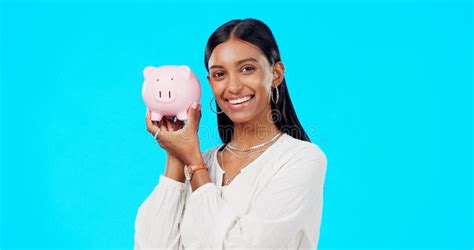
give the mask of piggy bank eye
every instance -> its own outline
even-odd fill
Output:
[[[158,82],[159,80],[160,79],[155,80]]]
[[[173,80],[173,78],[170,79]]]

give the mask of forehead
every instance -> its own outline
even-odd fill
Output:
[[[208,63],[209,67],[214,65],[227,66],[234,66],[235,62],[244,59],[252,57],[256,59],[261,63],[265,63],[265,56],[258,47],[248,42],[237,39],[229,39],[229,40],[216,46],[213,51],[211,55]]]

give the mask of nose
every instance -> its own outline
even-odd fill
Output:
[[[174,101],[174,100],[176,97],[176,91],[175,93],[174,89],[170,88],[162,87],[164,88],[160,88],[156,89],[156,91],[154,95],[155,100],[159,102],[166,103]]]
[[[240,91],[243,87],[243,85],[240,80],[237,76],[234,76],[230,75],[229,79],[228,88],[227,86],[228,91],[234,94],[236,94],[240,92]]]

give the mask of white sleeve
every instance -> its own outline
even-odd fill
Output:
[[[192,247],[208,247],[220,249],[235,247],[263,247],[271,249],[286,247],[299,230],[303,229],[305,222],[310,215],[314,217],[316,213],[322,213],[317,209],[322,203],[323,187],[326,169],[326,157],[321,151],[309,150],[302,150],[290,161],[285,163],[281,167],[258,195],[249,211],[244,215],[238,217],[229,202],[222,198],[217,187],[214,183],[206,183],[193,192],[186,204],[185,222],[182,226],[188,233],[181,237],[186,237],[185,242],[192,243]],[[321,225],[312,225],[316,228]]]
[[[182,249],[180,237],[179,226],[182,217],[185,200],[186,184],[172,179],[163,175],[160,175],[159,183],[157,184],[152,192],[141,205],[138,210],[136,217],[135,223],[134,250],[142,249],[158,248],[175,249]]]

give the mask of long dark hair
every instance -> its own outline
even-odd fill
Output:
[[[215,31],[210,36],[205,49],[205,67],[209,73],[208,62],[211,54],[215,47],[231,38],[236,38],[253,44],[260,48],[272,66],[281,59],[279,50],[277,44],[271,31],[266,24],[259,20],[250,18],[238,19],[232,20],[222,25]],[[277,88],[279,92],[279,97],[276,103],[271,100],[272,119],[279,130],[297,139],[310,142],[309,138],[300,123],[292,104],[286,84],[285,77]],[[233,131],[233,121],[223,112],[217,115],[219,135],[221,139],[224,143],[228,143],[232,139]],[[221,112],[221,110],[216,101],[217,112]],[[277,95],[272,91],[272,97]]]

